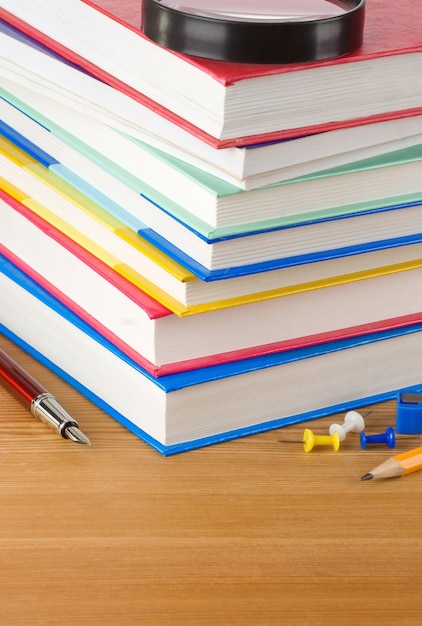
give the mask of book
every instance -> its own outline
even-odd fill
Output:
[[[96,332],[7,260],[0,256],[0,289],[8,305],[0,309],[0,331],[28,351],[134,433],[163,454],[167,455],[319,417],[395,397],[399,389],[419,388],[422,365],[422,324],[415,324],[392,330],[326,343],[320,345],[154,378],[102,336]]]
[[[215,278],[231,276],[307,262],[320,260],[421,241],[420,204],[416,202],[333,218],[293,224],[266,232],[250,233],[242,237],[225,237],[211,242],[163,211],[158,211],[146,197],[127,189],[132,202],[129,206],[124,204],[124,188],[118,198],[112,195],[103,177],[101,188],[89,185],[74,176],[65,175],[56,167],[53,171],[48,161],[49,155],[43,154],[47,161],[46,165],[5,138],[0,137],[0,163],[4,179],[63,220],[73,228],[80,229],[84,221],[83,234],[109,253],[117,254],[117,248],[123,251],[122,242],[110,236],[110,226],[114,219],[113,228],[114,234],[124,233],[125,237],[139,237],[150,242],[200,278]],[[128,254],[120,260],[131,266]]]
[[[103,151],[115,157],[123,153],[129,162],[134,163],[140,158],[138,144],[142,142],[243,189],[248,190],[404,148],[421,142],[422,128],[422,116],[400,117],[387,121],[323,132],[286,140],[275,141],[241,147],[237,146],[217,149],[122,93],[64,62],[62,58],[46,53],[46,49],[28,38],[0,22],[0,34],[8,35],[0,61],[1,93],[3,97],[54,133],[82,151],[86,145],[91,149],[100,143]],[[122,102],[122,114],[118,118],[112,114],[113,103],[116,99]],[[84,143],[74,130],[75,125],[89,130],[89,137],[84,136]],[[43,60],[43,74],[39,75],[39,67]],[[72,121],[72,128],[67,128],[68,121]]]
[[[155,300],[151,312],[151,299],[147,307],[151,318],[155,318],[171,311],[180,317],[238,306],[322,288],[375,277],[419,266],[422,255],[422,243],[410,244],[330,260],[298,265],[271,271],[213,281],[202,281],[145,242],[128,239],[126,232],[120,233],[126,243],[131,243],[137,254],[137,271],[121,262],[106,249],[100,249],[81,232],[70,229],[56,216],[14,188],[10,188],[0,177],[0,209],[2,217],[2,241],[33,266],[45,259],[48,264],[49,258],[40,257],[35,249],[26,246],[23,238],[9,220],[17,219],[16,212],[38,229],[31,232],[31,236],[47,248],[51,245],[48,237],[59,243],[117,288],[143,306],[145,298],[140,293],[147,294]],[[23,248],[13,248],[17,244],[24,244]],[[20,229],[25,228],[21,220]],[[157,308],[157,301],[163,306]],[[35,258],[28,257],[34,252]],[[2,187],[10,192],[2,191]]]
[[[129,0],[123,3],[115,0],[62,0],[59,4],[54,0],[3,0],[0,17],[92,74],[166,117],[212,145],[241,145],[294,136],[421,113],[422,88],[419,79],[422,61],[421,52],[422,46],[417,27],[420,18],[419,7],[410,0],[403,0],[398,11],[394,0],[367,0],[363,44],[359,49],[340,58],[313,63],[282,65],[254,65],[222,62],[189,57],[162,48],[146,38],[141,31],[142,1]]]
[[[299,291],[237,307],[233,306],[179,318],[70,240],[16,203],[2,203],[0,198],[0,212],[2,227],[0,252],[46,290],[150,373],[157,376],[313,345],[344,338],[407,325],[422,320],[422,293],[419,287],[422,276],[422,258],[409,263],[391,266],[370,277],[357,276],[350,282],[320,284],[318,288]],[[366,306],[355,306],[363,301]]]
[[[27,97],[31,106],[15,101],[0,100],[0,132],[27,151],[31,142],[48,153],[56,172],[60,173],[59,165],[63,165],[75,174],[106,194],[118,204],[124,204],[125,199],[129,207],[145,205],[136,195],[146,197],[162,211],[156,211],[158,221],[166,219],[162,212],[171,216],[207,241],[278,228],[311,220],[326,219],[422,200],[422,184],[418,175],[422,161],[422,134],[408,138],[407,147],[363,160],[287,180],[262,188],[246,191],[145,144],[138,143],[136,156],[131,151],[126,138],[115,135],[112,130],[76,114],[63,105],[51,109],[47,99],[39,100],[38,107],[44,114],[38,114],[32,109],[37,99],[28,92]],[[154,230],[160,231],[160,226],[154,228],[139,209],[138,216]],[[170,221],[169,233],[175,233],[176,226]]]

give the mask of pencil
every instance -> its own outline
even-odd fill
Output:
[[[361,480],[370,480],[376,478],[393,478],[400,477],[405,475],[422,469],[422,446],[408,451],[404,452],[391,457],[386,461],[368,473],[361,477]]]

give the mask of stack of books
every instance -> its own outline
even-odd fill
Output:
[[[309,419],[393,397],[400,389],[420,386],[422,366],[422,87],[422,45],[414,25],[422,16],[409,0],[397,14],[392,1],[367,0],[363,48],[337,60],[289,66],[239,65],[186,57],[157,46],[140,33],[141,2],[108,0],[3,0],[0,12],[0,283],[2,300],[0,330],[54,370],[120,422],[165,455]]]

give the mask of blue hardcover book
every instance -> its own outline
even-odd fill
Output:
[[[69,197],[74,189],[121,222],[123,230],[126,226],[198,277],[207,281],[240,276],[307,263],[311,263],[420,242],[422,241],[422,230],[420,220],[420,200],[408,201],[394,205],[367,208],[358,212],[322,218],[309,217],[303,221],[297,216],[293,223],[280,227],[209,240],[187,222],[177,219],[148,198],[121,182],[117,188],[119,195],[113,198],[113,192],[108,185],[112,177],[93,165],[92,176],[99,176],[95,185],[91,184],[89,174],[83,178],[57,160],[49,153],[4,122],[0,121],[0,134],[6,141],[3,151],[8,156],[7,140],[21,152],[22,168],[29,173],[25,179],[15,165],[5,160],[2,166],[4,178],[30,196],[34,193],[29,174]],[[42,195],[31,196],[43,205],[46,201]],[[37,163],[25,163],[25,155],[30,155]],[[85,171],[90,168],[87,161],[80,161]],[[47,208],[55,212],[55,202]],[[94,240],[100,246],[102,241]],[[130,262],[121,260],[130,266]]]
[[[24,348],[138,436],[165,455],[171,454],[307,420],[396,397],[397,391],[403,388],[419,388],[422,368],[422,323],[402,328],[306,348],[155,378],[150,375],[115,346],[94,330],[1,255],[0,260],[0,289],[3,304],[0,310],[0,331]],[[87,433],[95,442],[95,435]]]

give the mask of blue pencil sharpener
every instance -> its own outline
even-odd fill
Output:
[[[398,394],[397,401],[396,430],[397,433],[406,434],[422,434],[422,392],[409,392],[403,391]]]

